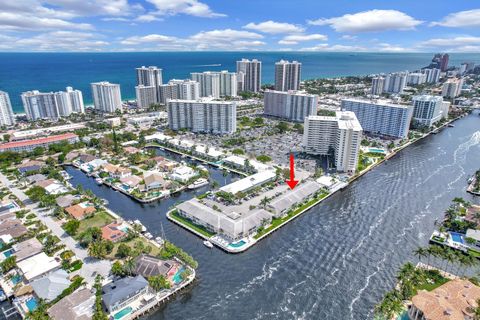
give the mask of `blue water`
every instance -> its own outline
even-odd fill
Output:
[[[128,314],[131,313],[132,309],[132,307],[127,307],[123,309],[114,315],[114,319],[116,319],[117,320],[122,318]]]
[[[453,241],[459,243],[463,244],[464,243],[462,235],[463,234],[457,233],[452,232],[450,233]]]
[[[9,92],[14,112],[23,112],[20,96],[21,92],[30,90],[53,91],[64,90],[67,85],[82,90],[86,105],[91,103],[90,83],[104,80],[121,84],[122,99],[135,98],[135,68],[144,65],[156,65],[162,68],[164,81],[174,78],[188,78],[191,72],[226,70],[235,71],[236,61],[242,58],[257,58],[263,62],[262,71],[263,83],[273,83],[274,63],[281,59],[297,60],[302,62],[302,78],[304,79],[389,72],[403,70],[414,70],[428,65],[432,57],[432,53],[324,53],[302,52],[140,52],[138,53],[0,53],[0,90]],[[464,61],[473,61],[480,64],[480,54],[451,54],[450,65],[458,65]],[[221,66],[205,66],[218,63]]]
[[[26,305],[28,309],[30,312],[34,311],[37,307],[37,300],[33,297],[31,298],[26,301]]]
[[[183,265],[175,274],[172,279],[175,284],[178,284],[182,282],[182,280],[181,275],[185,269],[185,268]]]

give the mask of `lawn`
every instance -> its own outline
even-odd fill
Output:
[[[146,239],[143,237],[137,237],[133,239],[128,241],[120,241],[116,243],[115,243],[114,247],[112,251],[107,257],[108,258],[113,259],[117,258],[115,256],[119,245],[121,244],[125,244],[129,246],[130,248],[134,249],[135,243],[140,242],[142,242],[145,247],[148,246],[152,247],[152,251],[148,255],[157,256],[160,252],[160,248],[157,247],[152,244]]]
[[[93,216],[80,221],[80,225],[78,229],[77,234],[81,234],[84,231],[91,227],[100,227],[100,228],[114,221],[115,219],[107,213],[104,211],[98,211]]]
[[[178,214],[177,211],[173,211],[169,214],[171,218],[177,221],[181,224],[185,225],[194,230],[207,237],[211,237],[216,234],[207,230],[203,227],[195,224],[190,221],[191,220],[186,219]]]
[[[449,281],[449,279],[445,278],[442,276],[434,272],[430,271],[426,271],[427,276],[432,280],[433,280],[433,283],[425,282],[416,288],[417,291],[424,290],[431,291],[435,289]]]
[[[312,206],[313,206],[328,195],[328,193],[323,193],[312,199],[306,203],[302,205],[286,216],[282,218],[273,218],[271,223],[269,227],[262,230],[257,233],[253,238],[257,239],[266,233],[276,228],[299,214],[304,210]]]

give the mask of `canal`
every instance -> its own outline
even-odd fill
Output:
[[[195,192],[201,193],[206,190],[186,192],[175,197],[144,205],[106,187],[96,185],[94,180],[72,168],[67,169],[73,175],[72,184],[81,184],[109,202],[109,207],[127,219],[140,219],[155,236],[160,235],[160,225],[163,224],[167,238],[194,256],[199,261],[198,280],[188,293],[182,294],[147,319],[372,319],[374,304],[379,301],[385,292],[394,286],[396,269],[408,260],[416,261],[411,251],[427,243],[436,219],[440,218],[454,197],[462,197],[473,202],[480,202],[466,192],[467,180],[480,166],[480,117],[477,110],[471,115],[457,121],[454,128],[448,128],[436,135],[430,136],[403,150],[394,157],[359,179],[342,192],[336,194],[242,254],[230,255],[216,249],[206,249],[199,238],[166,220],[165,213],[172,204],[192,197]],[[231,175],[224,177],[220,170],[211,169],[211,175],[223,184],[231,180]]]

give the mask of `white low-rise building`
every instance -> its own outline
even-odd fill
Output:
[[[237,194],[239,192],[245,192],[263,184],[274,180],[277,174],[273,171],[264,171],[252,175],[232,183],[227,185],[220,188],[221,191],[228,192],[233,194]]]
[[[176,168],[172,174],[171,173],[171,178],[174,180],[182,182],[186,182],[197,175],[197,173],[191,168],[187,166],[181,166],[177,168]]]

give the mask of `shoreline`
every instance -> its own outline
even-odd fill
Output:
[[[437,128],[433,128],[428,132],[416,139],[396,148],[384,158],[372,164],[357,174],[353,176],[348,180],[348,184],[331,192],[324,197],[319,199],[281,223],[257,238],[250,236],[246,238],[249,241],[244,245],[238,248],[233,249],[228,246],[226,246],[214,239],[215,235],[211,237],[206,236],[186,225],[180,221],[171,217],[171,213],[177,209],[173,208],[167,212],[167,219],[187,230],[200,237],[211,242],[225,252],[234,254],[243,252],[249,249],[259,241],[281,228],[289,222],[300,216],[307,211],[311,209],[338,192],[347,188],[352,183],[361,177],[386,161],[387,161],[409,146],[429,136],[435,132],[437,133],[453,122],[468,115],[469,114],[464,114],[446,122],[441,126]]]

